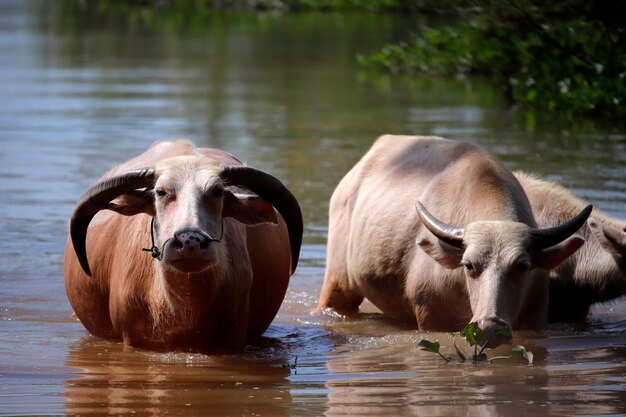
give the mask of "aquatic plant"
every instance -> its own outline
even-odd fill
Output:
[[[474,364],[485,362],[491,362],[501,359],[508,359],[514,356],[519,356],[525,359],[529,364],[533,364],[533,353],[520,345],[512,346],[511,355],[505,356],[497,356],[489,358],[485,352],[488,340],[476,322],[471,322],[460,332],[454,335],[453,346],[458,357],[461,362],[467,361],[469,357]],[[419,349],[437,354],[447,362],[452,361],[452,357],[443,355],[440,350],[440,342],[436,341],[432,342],[422,338],[418,344]],[[464,337],[469,346],[474,348],[471,355],[466,354],[456,345],[456,337],[459,335]],[[508,326],[499,326],[496,330],[496,335],[510,336],[511,332]]]

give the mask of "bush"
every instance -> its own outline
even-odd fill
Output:
[[[564,1],[544,4],[537,1],[490,3],[482,0],[476,8],[459,8],[467,17],[448,25],[422,29],[408,42],[385,46],[381,51],[359,59],[363,65],[396,73],[417,73],[455,75],[486,75],[502,86],[508,98],[513,102],[527,107],[558,112],[574,117],[581,114],[602,116],[624,122],[626,114],[626,31],[622,23],[626,21],[624,2],[592,2],[585,4],[579,1]]]

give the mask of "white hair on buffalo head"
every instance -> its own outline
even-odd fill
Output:
[[[515,321],[520,309],[520,301],[530,289],[530,282],[537,269],[549,270],[557,266],[584,244],[584,239],[573,235],[586,221],[592,210],[592,206],[588,204],[578,215],[556,227],[542,229],[531,227],[523,223],[510,221],[475,221],[462,228],[447,224],[434,217],[418,200],[416,208],[423,225],[437,238],[439,242],[433,242],[427,237],[416,242],[425,252],[445,267],[451,269],[463,267],[473,315],[471,322],[477,322],[488,341],[487,347],[494,347],[510,339],[510,332],[501,333],[497,330],[503,326],[510,328],[519,326]]]
[[[244,224],[277,222],[274,207],[278,210],[287,225],[291,249],[291,272],[295,270],[299,256],[303,227],[301,210],[295,198],[278,179],[262,171],[246,166],[220,166],[216,161],[196,156],[183,156],[164,159],[154,166],[125,172],[97,183],[85,192],[76,207],[70,222],[70,232],[73,246],[84,273],[91,276],[91,271],[87,257],[86,244],[87,227],[98,211],[109,209],[128,216],[143,213],[153,216],[152,231],[153,235],[153,256],[164,261],[164,265],[175,268],[182,272],[199,272],[215,263],[215,243],[220,242],[224,232],[223,218],[231,217]]]

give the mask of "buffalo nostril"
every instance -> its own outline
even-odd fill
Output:
[[[210,240],[208,236],[200,230],[190,229],[182,229],[175,233],[174,238],[172,245],[175,248],[179,250],[187,250],[191,251],[197,247],[204,251],[209,248]]]

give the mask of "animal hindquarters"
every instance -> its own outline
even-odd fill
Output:
[[[332,308],[339,312],[350,314],[357,310],[364,298],[358,290],[351,285],[348,273],[348,238],[350,231],[351,212],[353,208],[351,202],[344,197],[343,189],[346,183],[345,178],[334,192],[330,202],[329,215],[329,231],[327,247],[327,263],[323,285],[318,304],[318,309],[327,308]]]

